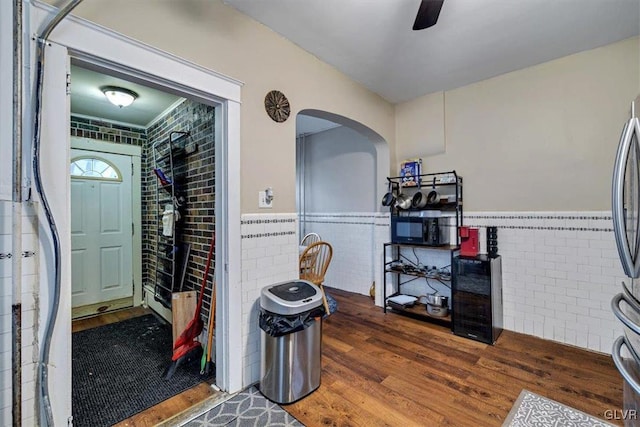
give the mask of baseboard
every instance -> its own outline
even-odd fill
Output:
[[[172,311],[163,306],[160,302],[156,301],[154,297],[154,292],[153,288],[148,286],[144,286],[144,293],[143,302],[144,306],[149,308],[160,315],[164,320],[171,324],[172,322]]]

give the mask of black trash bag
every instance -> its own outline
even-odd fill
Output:
[[[319,318],[325,314],[325,310],[322,305],[309,311],[294,315],[285,315],[273,313],[263,309],[260,310],[259,319],[259,324],[260,328],[272,337],[278,337],[301,331],[309,327]]]

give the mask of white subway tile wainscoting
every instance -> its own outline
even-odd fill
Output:
[[[22,337],[22,425],[36,425],[35,392],[36,363],[38,356],[36,317],[38,310],[37,304],[38,282],[38,224],[35,203],[24,203],[22,223],[22,251],[29,254],[22,258]],[[12,251],[12,202],[0,201],[0,253],[5,254],[0,261],[0,321],[0,425],[12,425],[12,379],[11,375],[12,357],[12,328],[11,324],[12,302],[12,258],[17,255]],[[11,258],[5,256],[11,253]]]
[[[376,248],[389,239],[388,228],[389,214],[366,212],[351,212],[349,213],[317,213],[304,215],[301,219],[305,227],[305,232],[316,232],[333,247],[333,257],[325,279],[326,286],[357,293],[367,295],[374,279],[379,284],[375,272],[380,270],[374,269],[374,265],[379,264]],[[374,231],[380,221],[386,222],[385,232],[379,236]],[[376,240],[380,236],[381,242]]]
[[[498,226],[498,253],[502,255],[504,322],[505,329],[536,336],[605,353],[610,353],[614,339],[623,332],[621,323],[616,321],[610,307],[610,302],[614,295],[621,291],[621,282],[626,278],[621,267],[613,234],[611,211],[590,211],[586,212],[470,212],[464,214],[464,224],[473,227]]]
[[[625,277],[619,262],[612,229],[611,212],[469,212],[464,215],[463,224],[472,227],[498,226],[498,253],[502,256],[504,328],[514,331],[609,354],[614,339],[623,332],[621,323],[616,321],[609,307],[612,297],[621,290],[620,284]],[[297,278],[299,234],[297,214],[247,214],[242,216],[242,269],[244,365],[244,385],[260,380],[260,331],[257,323],[260,292],[264,286]],[[304,222],[304,232],[317,232],[334,247],[334,254],[325,282],[327,286],[367,295],[372,281],[376,282],[376,305],[382,306],[383,243],[390,241],[390,218],[388,213],[355,213],[307,214],[299,220]],[[421,262],[443,267],[450,263],[449,252],[426,255],[417,250]],[[404,290],[419,295],[426,293],[426,284],[418,281]],[[446,294],[447,288],[440,288],[440,294]]]
[[[258,319],[260,303],[260,291],[266,286],[285,281],[298,279],[299,238],[297,230],[297,214],[246,214],[241,216],[242,275],[242,312],[243,364],[244,368],[243,377],[243,385],[249,385],[260,380],[260,330],[258,324]]]
[[[504,325],[506,329],[610,354],[613,340],[622,333],[622,326],[614,318],[609,306],[613,296],[621,290],[620,284],[625,277],[619,262],[613,234],[610,211],[587,211],[583,212],[464,212],[463,225],[474,227],[498,226],[498,253],[502,256],[503,284]],[[366,295],[372,279],[377,283],[376,304],[382,306],[382,245],[390,240],[389,213],[337,213],[331,214],[308,214],[304,216],[306,231],[314,231],[333,244],[335,253],[342,254],[333,261],[327,276],[327,285]],[[420,260],[440,267],[449,264],[448,255],[416,252]],[[424,294],[426,284],[418,281],[402,289],[407,293]],[[447,289],[441,288],[439,293],[446,294]],[[485,242],[481,242],[481,248],[485,248]],[[370,247],[372,256],[367,252]]]

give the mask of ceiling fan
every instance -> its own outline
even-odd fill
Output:
[[[422,0],[413,26],[413,30],[420,30],[428,28],[436,24],[443,4],[445,0]]]

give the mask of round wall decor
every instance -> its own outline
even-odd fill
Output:
[[[270,118],[277,122],[284,122],[289,117],[290,113],[290,105],[288,100],[285,95],[281,92],[277,90],[273,90],[268,92],[264,100],[265,109]]]

